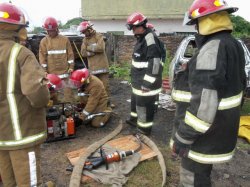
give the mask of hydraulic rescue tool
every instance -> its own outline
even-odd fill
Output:
[[[132,155],[141,150],[142,144],[140,138],[138,134],[135,135],[137,141],[139,145],[137,149],[133,150],[125,151],[116,151],[112,153],[108,154],[106,154],[103,147],[100,147],[100,157],[88,157],[88,158],[84,164],[84,169],[90,170],[95,169],[103,165],[105,165],[107,170],[108,170],[108,164],[115,162],[118,162],[123,160],[127,157]],[[73,166],[70,166],[65,170],[69,171],[73,171]]]

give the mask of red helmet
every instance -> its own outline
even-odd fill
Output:
[[[58,75],[53,74],[49,74],[48,73],[47,78],[49,81],[48,85],[47,83],[49,89],[52,90],[58,90],[62,88],[62,81],[58,76]]]
[[[127,18],[127,23],[126,25],[128,30],[133,30],[131,29],[135,26],[141,26],[146,24],[147,22],[147,18],[142,14],[138,12],[136,12],[132,14]]]
[[[46,18],[45,22],[44,20],[43,28],[47,30],[54,30],[58,29],[58,24],[56,19],[52,17],[47,17],[49,18]]]
[[[89,21],[84,21],[80,23],[77,29],[79,31],[83,33],[84,32],[89,28],[90,28],[94,25]]]
[[[152,31],[156,31],[153,24],[149,23],[148,24],[147,22],[146,27],[151,29]]]
[[[221,11],[227,11],[229,14],[237,11],[239,9],[235,7],[229,7],[226,2],[227,1],[221,0],[195,0],[189,9],[188,16],[190,20],[184,24],[191,25],[195,24],[195,20],[201,17],[211,14]]]
[[[154,29],[154,25],[150,23],[147,23],[146,26],[147,28]]]
[[[73,72],[70,77],[70,81],[72,84],[73,85],[78,88],[81,87],[81,86],[84,82],[89,76],[89,72],[88,69],[84,68],[83,69],[79,69]]]
[[[25,20],[25,17],[22,11],[14,5],[13,5],[10,3],[0,3],[0,22],[13,24],[17,25],[21,25],[26,26],[27,24]]]

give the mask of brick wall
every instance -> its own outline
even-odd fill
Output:
[[[111,35],[113,34],[106,36],[108,40],[111,40],[112,46],[109,46],[109,49],[112,48],[110,55],[112,55],[113,56],[108,59],[112,59],[113,62],[118,63],[130,62],[133,50],[136,40],[134,36],[129,35]],[[169,36],[165,36],[159,37],[164,43],[166,47],[168,55],[168,56],[173,57],[179,44],[185,36],[173,35]],[[242,38],[248,48],[249,50],[250,48],[250,38]]]

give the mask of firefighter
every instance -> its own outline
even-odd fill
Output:
[[[131,102],[131,109],[130,118],[126,122],[131,125],[137,126],[137,130],[145,134],[150,134],[153,125],[154,113],[155,108],[154,104],[157,98],[157,95],[161,92],[162,78],[162,73],[163,67],[162,56],[160,46],[160,41],[153,31],[146,26],[147,18],[142,14],[138,12],[135,12],[128,17],[126,27],[127,25],[128,30],[133,30],[134,35],[137,40],[132,57],[131,78],[132,89]]]
[[[58,25],[56,19],[52,17],[47,17],[44,22],[43,27],[47,32],[48,35],[43,38],[40,43],[39,48],[39,59],[40,63],[44,69],[48,74],[55,74],[59,76],[65,83],[64,85],[65,87],[63,92],[65,97],[57,99],[61,102],[73,102],[73,95],[72,91],[67,85],[69,75],[74,69],[74,56],[72,48],[69,39],[65,36],[59,34]]]
[[[106,123],[110,117],[112,109],[108,106],[108,96],[105,89],[103,84],[95,75],[91,75],[88,70],[89,69],[83,68],[85,69],[81,69],[74,71],[71,75],[70,80],[73,86],[74,85],[77,89],[78,87],[78,94],[81,98],[80,99],[80,104],[85,106],[82,112],[80,113],[79,118],[84,121],[88,120],[91,121],[91,125],[94,127],[103,127]],[[92,120],[91,115],[96,115]]]
[[[109,78],[109,65],[107,56],[105,50],[105,44],[104,39],[101,33],[96,32],[93,28],[93,24],[88,21],[84,21],[79,24],[78,29],[81,33],[85,35],[84,39],[83,40],[81,48],[81,52],[82,56],[87,58],[88,62],[88,68],[91,74],[96,76],[97,77],[102,81],[106,91],[109,97],[110,97]]]
[[[186,25],[195,25],[197,29],[196,42],[198,50],[188,63],[186,68],[175,87],[174,96],[175,94],[175,100],[185,102],[187,106],[177,107],[179,122],[178,126],[175,124],[173,137],[170,143],[173,153],[181,157],[180,180],[180,186],[211,186],[211,180],[210,175],[214,164],[227,162],[232,159],[235,149],[238,131],[240,114],[240,106],[245,85],[245,73],[244,68],[245,64],[244,51],[240,44],[231,34],[233,27],[229,14],[238,10],[237,8],[228,6],[225,1],[209,0],[195,0],[189,9],[188,14],[189,19],[184,19]]]
[[[17,7],[9,3],[0,3],[0,41],[1,39],[0,52],[1,75],[0,84],[0,114],[1,118],[0,133],[0,170],[3,186],[36,186],[41,185],[40,162],[41,157],[40,150],[40,146],[46,139],[46,117],[45,108],[49,100],[49,92],[47,86],[47,80],[44,71],[31,51],[25,47],[19,44],[20,40],[20,33],[28,33],[25,31],[27,26],[23,12]]]

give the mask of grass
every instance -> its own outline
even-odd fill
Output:
[[[129,81],[129,83],[131,79],[130,78],[130,74],[131,64],[128,62],[124,62],[120,64],[112,64],[110,67],[110,74],[114,74],[112,75],[116,78],[118,78]],[[169,67],[171,60],[170,58],[167,58],[164,64],[162,75],[162,78],[164,78],[168,77],[169,73]]]
[[[126,187],[136,187],[140,186],[151,187],[160,187],[162,182],[162,174],[160,166],[158,161],[156,157],[152,159],[145,162],[140,162],[138,166],[129,174],[129,178],[125,186]],[[179,172],[178,167],[179,161],[173,161],[171,158],[171,152],[168,146],[164,145],[163,145],[158,146],[158,147],[162,153],[165,160],[167,173],[166,174],[167,178],[166,179],[166,186],[168,187],[177,186],[177,185],[179,178]]]
[[[249,98],[245,98],[244,103],[241,110],[241,116],[249,116],[250,114],[250,100]],[[250,149],[250,145],[247,141],[247,140],[242,138],[240,139],[239,139],[237,143],[237,147],[242,150],[248,150]]]
[[[250,99],[248,98],[249,99],[245,99],[244,102],[243,106],[241,110],[241,114],[242,116],[245,115],[249,115],[250,113]]]
[[[131,64],[127,62],[123,62],[125,63],[118,64],[114,64],[110,66],[110,73],[113,74],[114,77],[117,78],[118,78],[129,81],[130,83],[130,72]]]

